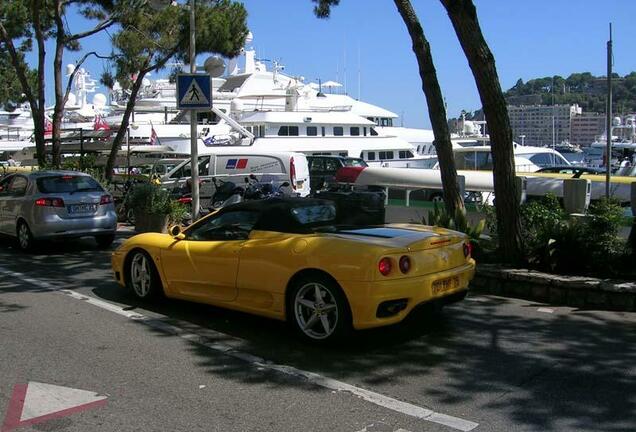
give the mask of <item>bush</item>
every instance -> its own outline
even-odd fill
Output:
[[[127,196],[127,200],[126,205],[133,209],[134,213],[142,213],[152,215],[167,215],[171,223],[179,223],[187,216],[187,209],[173,198],[168,191],[155,184],[147,183],[139,183],[134,186]]]
[[[465,212],[458,208],[454,215],[450,215],[443,207],[439,207],[435,202],[433,211],[429,211],[428,216],[428,225],[446,228],[464,233],[469,237],[470,241],[473,246],[474,256],[479,257],[483,254],[483,249],[481,236],[485,227],[486,222],[485,219],[480,220],[477,224],[471,225],[466,216]],[[425,218],[422,222],[427,225]]]
[[[586,216],[574,218],[567,214],[561,206],[556,196],[550,194],[540,199],[521,205],[522,234],[529,266],[540,270],[568,274],[581,274],[588,273],[600,276],[614,276],[625,273],[628,251],[626,244],[618,235],[623,221],[623,209],[617,201],[604,199],[592,203]],[[496,233],[496,221],[494,211],[487,210],[487,225],[494,236]]]

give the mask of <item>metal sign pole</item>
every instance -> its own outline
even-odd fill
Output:
[[[610,37],[607,43],[607,80],[608,92],[607,96],[606,121],[606,198],[610,198],[611,167],[612,151],[612,26],[610,22],[609,28],[610,30]]]
[[[190,111],[191,156],[191,177],[192,183],[191,187],[192,195],[192,221],[197,220],[199,213],[199,207],[200,203],[199,196],[199,183],[198,160],[197,133],[197,111],[194,109]],[[196,73],[196,59],[195,36],[195,0],[190,0],[190,71],[192,74]]]

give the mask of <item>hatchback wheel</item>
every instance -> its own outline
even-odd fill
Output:
[[[128,268],[127,284],[137,298],[145,300],[155,298],[161,293],[162,289],[161,284],[156,268],[149,255],[143,251],[137,250],[132,254]]]
[[[305,279],[296,284],[290,293],[288,301],[288,320],[300,335],[315,342],[324,342],[338,339],[349,331],[351,327],[351,321],[349,307],[346,299],[339,286],[327,278],[317,277],[315,278]]]
[[[26,222],[20,221],[17,226],[16,231],[17,229],[17,240],[18,246],[22,251],[27,252],[33,250],[34,244],[34,240],[31,232]]]

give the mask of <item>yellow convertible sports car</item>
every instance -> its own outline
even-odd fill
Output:
[[[170,234],[147,233],[132,237],[113,253],[112,265],[117,283],[129,288],[139,298],[146,299],[160,295],[221,306],[290,322],[302,337],[323,341],[343,335],[350,328],[363,329],[396,323],[404,319],[414,307],[425,302],[434,301],[444,304],[464,299],[476,265],[471,256],[471,246],[464,234],[440,228],[419,225],[335,226],[336,210],[332,202],[318,199],[277,198],[236,204],[205,217],[183,230],[174,226]]]

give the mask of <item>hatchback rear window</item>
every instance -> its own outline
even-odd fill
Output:
[[[38,178],[36,182],[38,189],[42,193],[66,193],[103,191],[104,190],[98,182],[91,177],[87,176],[61,175],[57,176],[50,176]]]

